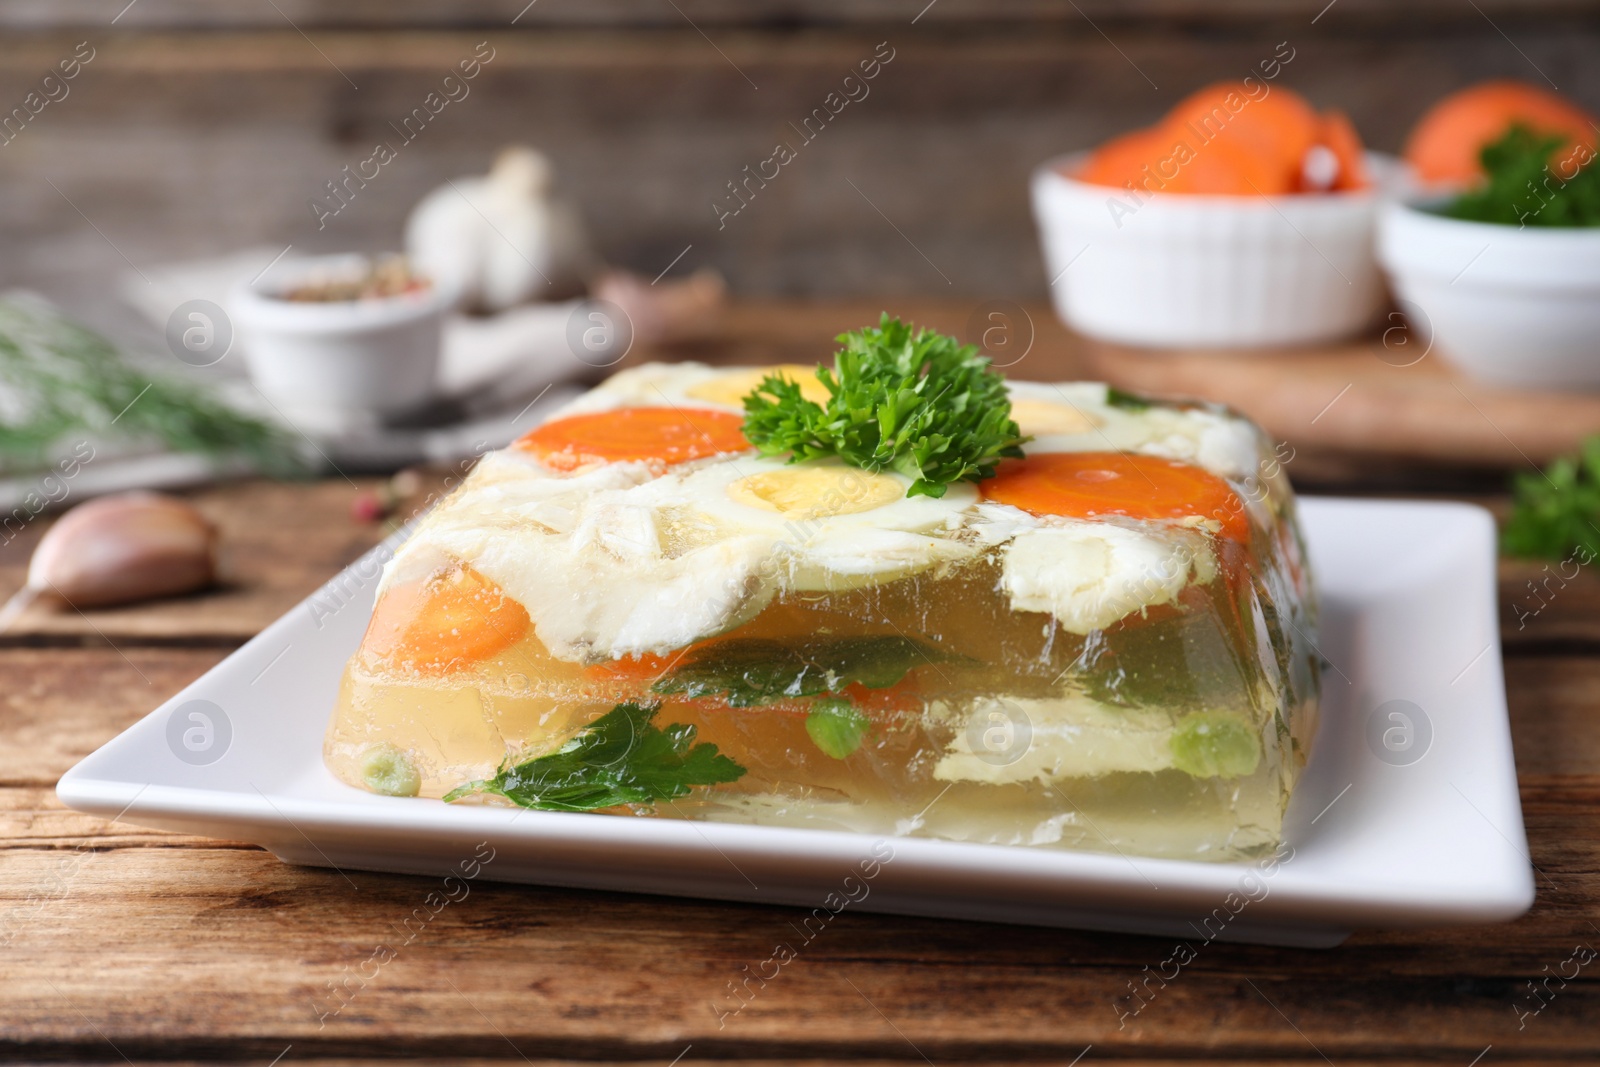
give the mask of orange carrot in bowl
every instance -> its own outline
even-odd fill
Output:
[[[1449,95],[1429,109],[1411,132],[1403,156],[1425,182],[1443,184],[1465,184],[1483,176],[1479,155],[1484,146],[1502,136],[1513,124],[1520,123],[1543,135],[1559,134],[1568,138],[1564,152],[1579,144],[1596,149],[1598,119],[1562,97],[1535,86],[1511,80],[1487,81]]]
[[[1359,137],[1346,117],[1335,111],[1320,116],[1305,99],[1287,88],[1256,85],[1253,90],[1242,81],[1211,84],[1182,99],[1157,126],[1116,137],[1094,152],[1076,176],[1080,181],[1141,191],[1249,197],[1361,189],[1369,185]],[[1308,165],[1320,163],[1328,175],[1324,183],[1307,180]]]

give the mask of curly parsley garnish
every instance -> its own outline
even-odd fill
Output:
[[[1501,549],[1509,556],[1561,559],[1579,547],[1591,554],[1600,554],[1600,434],[1586,439],[1578,456],[1557,458],[1542,474],[1522,473],[1513,480],[1514,505],[1501,533]]]
[[[500,795],[525,808],[583,813],[624,804],[643,804],[685,796],[696,786],[736,782],[747,770],[709,743],[694,744],[695,726],[675,723],[662,728],[652,723],[658,707],[624,702],[588,725],[556,752],[502,768],[493,778],[466,783],[444,796],[448,802],[473,794]]]
[[[816,375],[831,394],[826,406],[803,398],[800,385],[773,374],[745,398],[745,435],[765,456],[792,452],[792,462],[832,456],[871,472],[893,471],[915,479],[906,494],[943,497],[949,484],[992,477],[1001,457],[1021,458],[1024,438],[1012,417],[1003,377],[992,371],[974,346],[963,346],[954,338],[924,329],[917,331],[884,313],[878,326],[840,335],[836,372],[822,367]]]

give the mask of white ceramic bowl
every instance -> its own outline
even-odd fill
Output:
[[[1437,351],[1474,377],[1496,384],[1541,388],[1600,388],[1600,229],[1538,228],[1462,221],[1434,214],[1421,205],[1397,202],[1385,207],[1380,224],[1379,256],[1414,330],[1429,338]]]
[[[278,295],[305,281],[359,273],[369,260],[360,254],[310,258],[279,264],[252,284],[239,284],[231,294],[229,311],[239,331],[251,376],[262,393],[301,429],[337,432],[375,425],[424,405],[435,394],[444,314],[452,295],[436,286],[392,297],[323,303],[287,301]]]
[[[1269,346],[1329,341],[1357,333],[1372,324],[1385,302],[1384,286],[1374,254],[1374,230],[1380,201],[1403,180],[1404,167],[1391,157],[1367,154],[1375,188],[1354,192],[1265,197],[1244,197],[1154,193],[1137,202],[1129,191],[1070,179],[1089,155],[1077,153],[1043,163],[1033,174],[1032,195],[1056,312],[1073,330],[1105,340],[1147,346]]]

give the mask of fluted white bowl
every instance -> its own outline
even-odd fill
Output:
[[[1384,305],[1385,291],[1373,244],[1379,204],[1404,185],[1404,167],[1391,157],[1368,153],[1374,187],[1352,192],[1250,197],[1131,192],[1074,180],[1089,153],[1078,153],[1047,161],[1033,173],[1032,196],[1056,313],[1073,329],[1093,337],[1133,345],[1254,347],[1331,341],[1357,333],[1373,323]]]

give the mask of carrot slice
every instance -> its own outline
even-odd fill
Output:
[[[616,659],[587,668],[587,674],[595,679],[647,683],[654,682],[665,674],[681,656],[665,657],[649,653],[640,653],[635,655]]]
[[[362,648],[381,661],[429,675],[441,675],[464,669],[517,643],[532,623],[524,606],[507,596],[500,587],[470,567],[460,563],[423,579],[396,584],[379,599]]]
[[[1594,151],[1596,144],[1595,117],[1562,97],[1528,84],[1507,79],[1481,83],[1444,98],[1433,106],[1415,126],[1405,146],[1404,156],[1423,180],[1432,183],[1468,183],[1482,175],[1479,152],[1518,121],[1544,135],[1559,134],[1569,138],[1562,155],[1580,143]]]
[[[1073,452],[1065,453],[1041,453],[1003,463],[996,476],[978,485],[983,498],[1036,514],[1092,519],[1113,515],[1150,520],[1182,519],[1196,516],[1220,522],[1220,537],[1247,543],[1251,527],[1242,501],[1223,479],[1197,466],[1153,456],[1112,452]]]
[[[742,432],[743,416],[706,408],[636,407],[568,417],[544,424],[517,440],[512,447],[536,455],[545,465],[557,470],[572,470],[588,464],[601,462],[654,461],[668,466],[717,454],[746,450],[751,447]]]

